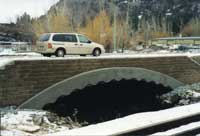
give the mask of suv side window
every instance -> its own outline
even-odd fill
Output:
[[[78,35],[80,43],[90,43],[90,40],[86,37],[82,35]]]
[[[75,35],[65,34],[57,34],[53,36],[53,41],[62,42],[77,42],[77,39]]]
[[[65,35],[65,41],[68,42],[77,42],[77,39],[75,35]]]

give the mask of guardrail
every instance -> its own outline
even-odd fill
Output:
[[[32,47],[33,47],[31,43],[25,42],[8,42],[0,41],[0,52],[2,52],[6,50],[11,50],[15,52],[27,52],[32,51]]]

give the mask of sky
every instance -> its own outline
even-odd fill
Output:
[[[38,17],[46,13],[50,7],[54,4],[60,0],[0,0],[0,23],[7,23],[14,22],[16,21],[16,17],[21,15],[25,12],[26,12],[33,17]]]

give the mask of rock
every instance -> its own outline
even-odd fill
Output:
[[[144,50],[144,46],[142,45],[137,45],[135,48],[136,51],[140,51]]]
[[[89,123],[85,121],[81,123],[81,126],[85,126],[89,125]]]
[[[65,124],[65,121],[63,120],[61,120],[57,122],[57,126],[58,124],[59,126]]]
[[[186,105],[190,104],[190,100],[185,100],[183,99],[179,101],[178,105]]]
[[[178,102],[181,98],[180,97],[178,94],[174,94],[176,95],[171,95],[171,97],[169,98],[172,104],[174,104]]]
[[[36,125],[41,126],[43,122],[43,116],[38,115],[34,115],[36,116],[33,116],[33,123]]]
[[[66,117],[66,122],[69,122],[67,123],[72,124],[73,122],[71,118],[70,117]]]
[[[40,127],[39,126],[29,125],[21,125],[17,126],[18,129],[25,132],[32,133],[38,132],[40,129]]]
[[[51,113],[47,113],[47,115],[46,115],[49,121],[49,122],[54,123],[52,122],[56,122],[57,118],[58,118],[56,114]]]

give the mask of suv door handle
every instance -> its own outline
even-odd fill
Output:
[[[79,44],[73,44],[77,46]]]
[[[80,44],[80,46],[83,46],[83,44]]]

